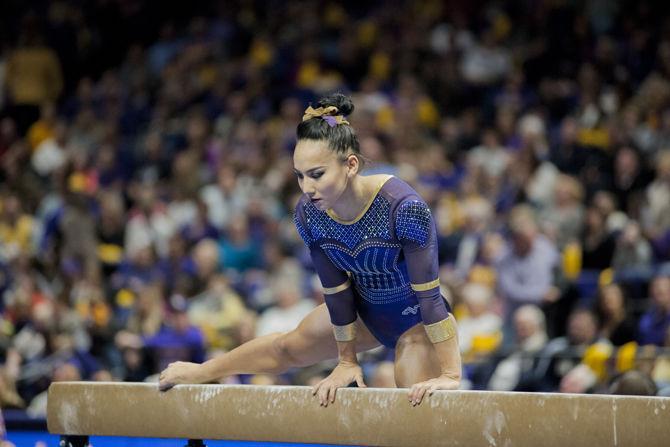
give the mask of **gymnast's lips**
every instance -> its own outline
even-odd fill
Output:
[[[316,205],[317,204],[322,202],[322,199],[316,198],[311,198],[310,201],[314,204]]]

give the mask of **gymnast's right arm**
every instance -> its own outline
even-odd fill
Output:
[[[355,381],[359,387],[365,387],[362,370],[356,359],[356,322],[357,316],[351,282],[348,274],[335,266],[330,260],[323,250],[312,238],[308,230],[303,224],[299,206],[294,219],[298,232],[310,250],[313,265],[322,283],[326,305],[329,312],[335,338],[338,348],[338,364],[331,374],[316,385],[313,390],[313,395],[316,395],[322,405],[326,406],[334,401],[337,388],[345,387]]]
[[[338,349],[338,364],[331,374],[316,385],[313,390],[313,395],[317,396],[322,406],[326,406],[334,401],[337,388],[345,387],[355,381],[359,387],[365,387],[362,370],[357,361],[356,352],[356,320],[357,316],[354,303],[354,298],[349,277],[346,273],[336,268],[330,261],[320,247],[312,246],[310,250],[314,266],[322,282],[325,300],[330,316],[334,334]]]

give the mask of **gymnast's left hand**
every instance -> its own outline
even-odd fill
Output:
[[[200,364],[178,361],[169,364],[167,368],[160,373],[159,378],[159,389],[162,391],[166,391],[178,384],[184,384],[201,383],[202,381],[199,373],[201,368]]]
[[[409,401],[414,406],[419,405],[422,401],[426,394],[432,395],[435,390],[454,390],[459,388],[461,379],[444,374],[440,376],[423,382],[416,383],[410,388],[409,395]]]

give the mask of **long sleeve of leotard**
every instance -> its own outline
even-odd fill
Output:
[[[422,318],[426,325],[442,321],[448,317],[450,309],[440,293],[438,272],[439,268],[438,263],[436,228],[431,212],[426,203],[417,196],[412,196],[402,199],[395,211],[394,217],[396,238],[400,241],[405,259],[411,286],[417,296],[420,306]]]
[[[296,209],[294,220],[297,230],[306,245],[309,249],[314,267],[321,281],[324,293],[325,302],[329,311],[332,324],[336,326],[345,326],[354,322],[357,316],[351,281],[348,274],[334,265],[320,246],[314,242],[308,227],[305,223],[305,219],[301,200]]]

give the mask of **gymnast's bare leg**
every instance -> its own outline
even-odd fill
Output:
[[[160,374],[159,383],[160,390],[166,390],[178,384],[208,383],[233,374],[280,373],[294,367],[308,366],[324,360],[337,358],[338,352],[327,307],[323,304],[316,308],[305,317],[295,330],[285,333],[278,333],[260,337],[243,344],[223,355],[209,360],[201,364],[186,362],[173,362]],[[357,351],[360,352],[375,348],[380,345],[360,320],[357,324]]]
[[[417,324],[401,335],[396,346],[395,355],[395,378],[396,386],[400,388],[410,388],[409,399],[413,405],[419,404],[426,394],[430,394],[437,389],[437,378],[444,378],[453,379],[450,385],[438,387],[441,389],[458,389],[461,373],[461,363],[458,354],[458,336],[435,344],[431,343],[422,324]],[[442,355],[438,355],[437,349],[442,350]],[[441,365],[440,358],[445,359]]]

